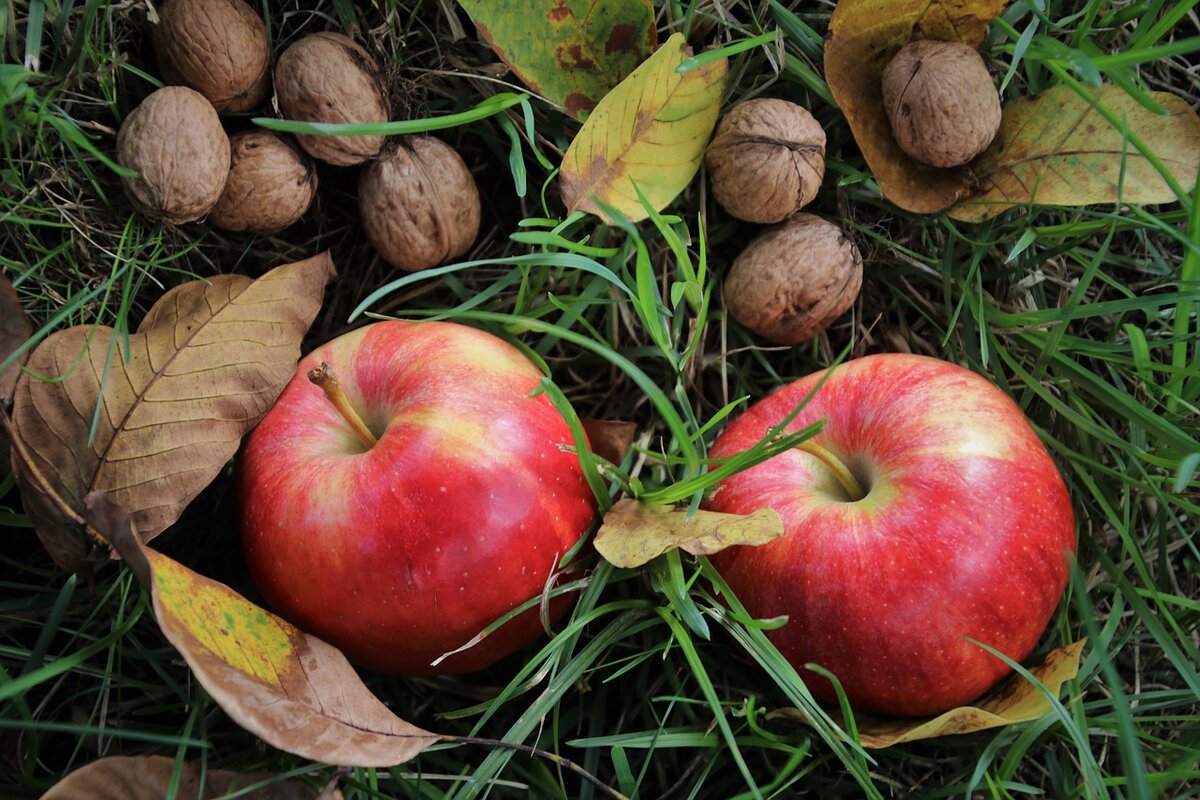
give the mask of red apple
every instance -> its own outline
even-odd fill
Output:
[[[763,547],[735,547],[713,556],[714,564],[752,615],[759,618],[787,615],[788,622],[768,635],[821,700],[835,699],[831,682],[802,667],[814,662],[836,674],[856,710],[909,717],[933,714],[974,700],[1010,671],[1004,662],[967,639],[983,642],[1019,662],[1034,649],[1064,590],[1076,538],[1072,506],[1059,470],[1018,406],[988,380],[964,368],[929,357],[891,354],[865,357],[838,366],[789,425],[791,431],[826,418],[826,428],[811,441],[723,481],[705,505],[712,510],[745,514],[767,505],[781,514],[786,535]],[[710,453],[716,459],[749,449],[815,390],[822,373],[794,382],[754,405],[720,434]],[[839,465],[851,474],[839,481]]]
[[[491,334],[453,323],[387,321],[357,329],[322,346],[305,358],[274,406],[247,439],[237,469],[244,548],[254,580],[270,604],[287,619],[339,647],[352,660],[375,669],[408,676],[479,670],[533,640],[542,629],[536,610],[519,616],[474,646],[433,667],[431,661],[463,645],[501,615],[542,593],[562,558],[587,531],[597,508],[581,470],[568,426],[545,395],[530,396],[543,375],[520,351]],[[327,365],[325,384],[329,397],[307,375],[323,363]],[[356,434],[355,416],[367,429]]]

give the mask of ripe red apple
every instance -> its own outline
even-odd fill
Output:
[[[515,348],[489,333],[452,323],[386,321],[360,328],[318,348],[300,362],[295,376],[246,442],[238,464],[238,486],[245,552],[253,578],[270,604],[285,618],[339,647],[351,660],[379,670],[409,676],[478,670],[535,639],[542,629],[536,610],[522,614],[476,645],[432,668],[431,661],[463,645],[501,615],[541,593],[560,560],[587,530],[596,512],[595,500],[583,476],[567,424],[545,395],[530,396],[542,377],[540,370]],[[309,380],[313,369],[326,391]]]
[[[1062,477],[1018,405],[988,380],[966,369],[929,357],[890,354],[865,357],[838,366],[787,428],[792,431],[825,418],[828,424],[816,438],[722,482],[705,505],[712,510],[745,514],[767,505],[781,514],[786,535],[766,546],[733,548],[713,556],[714,564],[750,613],[759,618],[787,615],[787,624],[767,634],[821,700],[835,699],[832,683],[802,666],[814,662],[836,674],[857,711],[904,716],[930,715],[974,700],[1010,671],[1002,661],[966,639],[972,637],[1019,661],[1033,651],[1064,590],[1075,542],[1074,514]],[[751,447],[813,392],[823,374],[814,374],[791,384],[752,406],[717,437],[710,455],[726,458]]]

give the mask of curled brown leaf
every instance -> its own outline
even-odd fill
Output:
[[[918,740],[975,732],[1037,719],[1050,712],[1051,706],[1041,688],[1020,676],[1014,676],[972,705],[955,708],[928,719],[891,719],[855,716],[860,743],[866,748],[879,749]],[[1077,675],[1083,648],[1087,640],[1083,639],[1049,652],[1042,664],[1028,671],[1053,696],[1059,695],[1063,684]],[[791,718],[804,721],[806,717],[797,709],[782,709],[768,713],[768,718]]]
[[[161,756],[146,756],[134,757],[116,756],[96,760],[74,771],[57,783],[42,796],[42,800],[159,800],[168,796],[176,763],[174,759]],[[202,769],[201,762],[194,761],[181,764],[175,797],[197,800],[214,800],[257,784],[262,786],[236,795],[247,800],[341,800],[341,792],[335,786],[320,794],[299,781],[277,781],[269,773],[253,773],[241,774],[226,770]]]
[[[689,514],[687,509],[668,506],[651,506],[630,498],[624,498],[616,503],[606,514],[594,541],[597,552],[616,566],[624,568],[638,567],[671,550],[678,548],[694,555],[711,554],[735,545],[761,545],[780,537],[784,532],[783,523],[777,512],[770,508],[762,508],[748,515],[733,514],[700,510]]]
[[[884,196],[903,209],[921,214],[945,210],[967,194],[971,186],[971,173],[967,167],[939,168],[920,163],[902,151],[893,137],[883,102],[881,79],[885,66],[902,46],[915,39],[965,42],[976,49],[982,44],[987,24],[1003,10],[1008,0],[839,0],[833,14],[824,51],[825,77]]]
[[[228,275],[186,283],[165,293],[146,316],[137,332],[125,337],[103,326],[78,326],[55,333],[39,344],[17,384],[12,419],[16,443],[29,468],[18,467],[22,496],[40,539],[61,568],[77,572],[89,562],[89,543],[79,530],[84,498],[91,490],[103,490],[130,511],[147,541],[169,526],[237,451],[242,435],[255,425],[290,378],[300,354],[300,342],[321,306],[324,287],[335,271],[326,252],[311,259],[278,267],[257,279]]]
[[[368,767],[392,766],[411,759],[441,737],[410,724],[393,714],[367,689],[340,651],[255,605],[221,583],[201,575],[144,544],[136,532],[128,512],[97,492],[87,495],[87,520],[115,547],[151,595],[155,615],[166,638],[181,653],[199,682],[233,720],[271,745],[301,757],[332,764]]]

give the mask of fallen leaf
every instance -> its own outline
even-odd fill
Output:
[[[861,746],[877,749],[918,740],[970,733],[1038,719],[1051,710],[1050,704],[1037,686],[1020,676],[1014,676],[997,689],[982,698],[977,705],[955,708],[929,719],[892,719],[855,716]],[[1082,651],[1087,640],[1083,639],[1065,647],[1050,651],[1042,665],[1028,670],[1053,695],[1058,696],[1063,684],[1077,675]],[[787,718],[805,720],[803,712],[793,708],[769,712],[768,718]]]
[[[33,325],[21,306],[16,292],[8,276],[0,272],[0,364],[4,361],[25,342],[33,334]],[[0,371],[0,405],[6,405],[12,396],[22,365],[28,356],[19,357],[6,368]],[[0,429],[0,477],[9,473],[9,446],[7,435]]]
[[[1005,105],[999,133],[990,147],[971,164],[980,190],[950,210],[952,218],[972,222],[985,220],[1021,203],[1076,206],[1120,201],[1129,204],[1168,203],[1179,199],[1154,166],[1127,141],[1125,136],[1080,95],[1067,86],[1055,86],[1032,98],[1021,98]],[[1165,116],[1151,112],[1118,86],[1106,85],[1095,91],[1095,99],[1149,147],[1186,191],[1192,191],[1200,164],[1200,118],[1185,100],[1169,93],[1153,92],[1149,97],[1169,111]]]
[[[600,101],[567,150],[560,174],[560,191],[569,211],[590,211],[611,224],[612,220],[601,207],[603,203],[634,223],[649,216],[638,194],[638,188],[655,211],[665,208],[695,177],[718,116],[727,69],[727,60],[722,58],[682,73],[676,70],[692,52],[678,32]]]
[[[8,276],[0,272],[0,362],[4,361],[33,334],[33,325],[21,306],[18,296]],[[7,401],[12,395],[24,359],[19,359],[0,372],[0,401]]]
[[[183,655],[193,674],[218,705],[238,724],[280,750],[323,763],[365,767],[394,766],[414,757],[441,737],[399,719],[370,693],[340,651],[255,605],[221,583],[203,576],[145,545],[135,531],[129,513],[97,491],[87,497],[87,519],[120,553],[143,586],[149,589],[156,618],[167,640]]]
[[[1005,8],[1008,0],[839,0],[832,16],[824,49],[824,64],[827,82],[885,198],[911,213],[934,213],[950,207],[970,191],[972,178],[968,167],[940,168],[920,163],[901,150],[893,138],[883,103],[881,81],[884,68],[899,49],[915,38],[964,42],[976,48],[982,44],[987,24]]]
[[[256,280],[229,275],[189,282],[165,293],[145,317],[138,331],[127,338],[104,326],[78,326],[52,334],[35,349],[17,386],[11,422],[22,457],[17,463],[22,495],[40,539],[60,567],[73,572],[86,567],[89,541],[79,531],[84,496],[91,490],[103,490],[130,511],[147,542],[176,520],[188,503],[215,477],[238,448],[242,435],[255,425],[291,377],[300,354],[300,341],[320,308],[324,286],[334,273],[328,253],[272,270]]]
[[[687,509],[668,506],[649,506],[629,497],[616,502],[606,514],[594,540],[595,549],[607,560],[622,569],[638,567],[671,550],[678,548],[694,555],[712,554],[734,545],[760,545],[781,537],[784,532],[782,520],[772,508],[762,508],[748,515],[742,515],[699,510],[689,516]]]
[[[637,431],[636,423],[624,421],[589,418],[583,418],[581,422],[588,439],[591,451],[615,465],[621,464],[632,445]]]
[[[512,0],[498,4],[493,0],[458,0],[472,20],[480,36],[526,85],[552,102],[562,106],[571,117],[582,119],[612,89],[654,50],[656,35],[653,3],[649,0]]]
[[[161,800],[168,795],[176,763],[174,759],[161,756],[124,757],[116,756],[96,760],[72,772],[43,795],[41,800]],[[202,769],[201,762],[193,761],[182,764],[176,797],[191,800],[215,800],[254,784],[267,783],[262,787],[236,795],[247,800],[341,800],[341,790],[334,789],[335,794],[319,793],[297,780],[278,781],[269,773],[253,773],[241,774],[226,770]]]

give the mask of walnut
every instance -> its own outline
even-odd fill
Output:
[[[199,92],[183,86],[168,86],[153,92],[124,119],[117,136],[118,160],[122,165],[139,173],[137,177],[123,179],[126,191],[136,207],[146,215],[175,225],[205,217],[215,204],[224,186],[230,165],[230,142],[212,105]]]
[[[746,221],[761,223],[780,222],[813,200],[824,176],[826,135],[820,125],[806,109],[785,100],[761,98],[738,103],[725,115],[706,151],[705,163],[711,175],[712,190],[717,201],[729,214]]]
[[[852,305],[860,290],[862,279],[862,258],[857,248],[838,226],[813,214],[799,213],[786,221],[763,232],[751,242],[735,260],[724,282],[724,302],[730,314],[744,327],[777,344],[792,345],[814,338]]]
[[[465,253],[475,241],[480,221],[480,199],[474,179],[460,155],[450,146],[433,137],[415,136],[400,138],[361,171],[358,195],[361,219],[367,237],[384,259],[397,268],[410,272],[434,266]]]
[[[197,90],[208,99],[219,112],[235,112],[248,110],[260,104],[270,90],[270,51],[264,22],[244,0],[170,0],[158,10],[159,22],[152,28],[151,35],[160,71],[166,83],[184,85]]]
[[[275,84],[280,112],[288,119],[326,123],[354,123],[385,122],[389,120],[389,108],[384,85],[376,62],[364,48],[342,34],[323,32],[304,37],[287,48],[278,59],[275,68]],[[348,166],[360,163],[378,154],[384,140],[382,136],[315,136],[299,135],[296,140],[313,157],[334,165]]]
[[[236,134],[230,139],[232,151],[231,166],[225,187],[208,219],[213,225],[232,231],[244,231],[264,235],[279,232],[296,222],[309,208],[317,189],[317,176],[313,163],[288,141],[273,133],[263,130],[250,130]]]
[[[883,71],[882,88],[885,109],[897,144],[914,159],[933,166],[950,167],[965,164],[986,149],[997,133],[1001,120],[1000,98],[986,66],[977,51],[964,43],[917,40],[909,43],[895,55]]]

